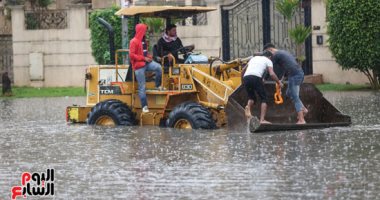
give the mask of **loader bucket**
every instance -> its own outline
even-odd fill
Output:
[[[266,83],[265,87],[268,97],[268,110],[265,119],[273,123],[260,125],[257,120],[260,115],[260,105],[256,102],[251,112],[255,117],[248,122],[245,116],[244,108],[248,101],[248,97],[243,85],[237,88],[230,96],[226,109],[228,124],[228,129],[236,131],[245,131],[248,129],[252,132],[277,131],[294,130],[310,129],[331,127],[338,126],[348,126],[351,124],[351,120],[350,116],[344,115],[329,102],[324,98],[322,93],[312,84],[308,83],[302,83],[300,90],[300,97],[305,106],[309,111],[305,118],[307,124],[301,125],[295,124],[297,120],[297,114],[295,110],[294,105],[290,99],[286,95],[286,86],[282,90],[282,96],[284,100],[283,104],[278,105],[274,103],[273,95],[275,91],[275,83]]]

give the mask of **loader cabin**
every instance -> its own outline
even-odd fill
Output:
[[[140,22],[140,18],[162,18],[166,20],[166,25],[171,23],[172,19],[182,19],[186,18],[191,17],[197,14],[204,13],[217,10],[217,9],[212,7],[194,6],[134,6],[130,7],[121,8],[121,9],[114,14],[119,16],[134,17],[133,23],[133,27]],[[164,60],[169,58],[159,58],[154,54],[158,51],[155,49],[156,45],[155,43],[153,46],[153,52],[154,60],[164,65]],[[170,68],[169,71],[175,74],[179,72],[179,68]],[[135,29],[133,28],[133,32],[128,34],[127,38],[133,38]],[[186,52],[190,52],[189,47],[191,46],[184,46],[183,48]],[[128,74],[126,80],[131,80],[132,78],[131,74]],[[119,52],[124,52],[128,53],[127,50],[119,50]],[[175,60],[174,64],[178,64],[179,62]],[[118,56],[117,52],[115,56]],[[118,60],[115,58],[116,62]]]

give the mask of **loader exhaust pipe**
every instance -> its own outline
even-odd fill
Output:
[[[100,17],[97,18],[97,19],[99,23],[103,25],[107,30],[109,35],[109,45],[110,55],[111,63],[109,64],[115,64],[115,53],[114,36],[114,30],[113,28],[107,21]]]

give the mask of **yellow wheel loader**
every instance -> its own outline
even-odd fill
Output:
[[[128,50],[116,50],[115,57],[116,65],[98,66],[89,66],[86,73],[87,97],[86,106],[69,106],[66,110],[66,118],[69,123],[86,123],[92,125],[104,125],[108,126],[123,125],[129,126],[138,125],[154,125],[184,129],[212,129],[224,127],[228,127],[238,130],[246,130],[248,124],[243,111],[248,99],[244,89],[241,85],[241,71],[250,58],[241,58],[226,62],[222,61],[218,58],[210,58],[206,61],[194,59],[184,64],[178,64],[172,56],[173,63],[168,66],[164,63],[168,56],[161,58],[162,70],[162,87],[167,90],[156,90],[153,78],[147,75],[146,90],[149,113],[143,113],[138,94],[138,84],[135,78],[133,69],[125,62],[128,58]],[[311,123],[304,125],[294,125],[294,108],[289,99],[284,98],[284,105],[274,105],[273,100],[268,102],[268,110],[267,119],[274,121],[273,125],[263,125],[251,123],[251,131],[262,131],[315,128],[334,126],[345,126],[351,123],[350,117],[342,114],[333,107],[313,85],[304,84],[301,88],[301,97],[310,112],[306,118]],[[128,8],[124,8],[117,12],[118,15],[150,17],[169,17],[173,15],[183,17],[191,16],[198,13],[211,11],[216,9],[205,7],[141,6],[136,6]],[[275,87],[274,83],[267,83],[266,87],[272,100]],[[259,117],[258,107],[254,107],[254,115]]]

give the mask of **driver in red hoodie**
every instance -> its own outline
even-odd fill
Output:
[[[144,54],[143,44],[145,35],[148,27],[144,24],[137,24],[135,28],[136,32],[134,38],[130,42],[130,52],[129,54],[133,70],[135,71],[135,75],[138,82],[138,93],[141,103],[142,108],[142,112],[149,112],[146,96],[146,88],[145,71],[155,71],[155,85],[157,90],[162,90],[161,85],[161,80],[162,72],[161,65],[156,62],[152,60],[152,56],[147,53],[147,50]]]

